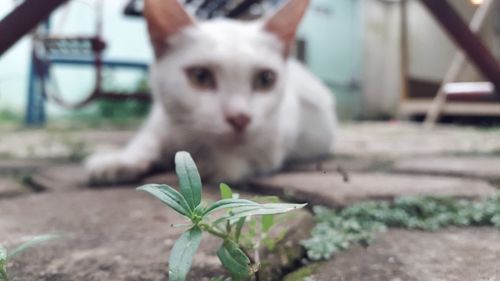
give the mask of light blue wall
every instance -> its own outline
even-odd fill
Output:
[[[360,88],[352,86],[359,85],[361,78],[361,61],[362,53],[359,0],[313,0],[310,9],[307,13],[299,32],[299,37],[307,40],[307,61],[311,69],[328,84],[337,97],[339,115],[344,119],[351,119],[359,115],[360,105]]]
[[[25,98],[27,90],[27,85],[26,81],[28,77],[28,73],[27,71],[29,63],[28,49],[30,44],[28,39],[24,38],[18,42],[16,46],[10,50],[0,58],[0,110],[6,109],[10,109],[20,113],[21,111],[21,107],[25,102]],[[9,10],[12,3],[11,1],[0,1],[0,18],[2,18]]]

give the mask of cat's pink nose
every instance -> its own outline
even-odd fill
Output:
[[[246,114],[241,113],[239,114],[226,116],[226,121],[235,131],[240,132],[244,131],[252,119]]]

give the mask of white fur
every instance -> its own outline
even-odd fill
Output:
[[[295,59],[283,59],[283,43],[274,35],[264,30],[262,22],[242,22],[222,19],[201,23],[188,27],[168,39],[168,50],[151,67],[151,84],[154,96],[153,108],[146,123],[139,133],[124,150],[115,153],[93,155],[86,162],[86,168],[92,181],[99,183],[135,180],[149,171],[157,164],[171,164],[176,151],[185,150],[191,153],[203,177],[212,181],[240,181],[254,175],[280,170],[285,161],[303,159],[329,154],[334,135],[336,121],[333,94]],[[190,85],[183,69],[193,65],[208,65],[214,69],[218,85],[216,93],[201,92]],[[278,75],[278,81],[272,91],[265,93],[253,93],[251,86],[252,73],[261,68],[273,69]],[[224,114],[229,112],[243,112],[251,116],[252,120],[244,134],[236,134],[224,119]]]

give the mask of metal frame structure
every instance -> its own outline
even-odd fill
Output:
[[[473,32],[456,11],[448,2],[448,0],[419,0],[424,5],[450,37],[477,67],[488,80],[495,85],[495,89],[500,89],[500,65],[497,60],[480,39],[478,35]]]
[[[13,10],[13,11],[0,21],[0,32],[1,36],[0,45],[0,56],[11,47],[23,36],[39,24],[47,19],[53,11],[54,11],[68,0],[26,0]]]
[[[437,121],[448,98],[452,96],[454,92],[449,90],[448,84],[455,82],[462,71],[467,61],[466,57],[462,51],[457,51],[453,58],[452,62],[430,107],[425,118],[424,125],[429,128],[432,128]],[[469,25],[470,30],[475,34],[479,33],[490,13],[495,2],[495,0],[485,0],[477,9]],[[455,93],[460,95],[473,93],[472,95],[479,96],[479,92],[483,96],[488,96],[493,92],[494,88],[490,92],[485,92],[483,87],[469,83],[463,87],[454,87],[463,90],[461,91],[455,91]]]
[[[48,37],[40,38],[34,37],[34,45],[38,41],[46,45],[52,40],[56,42],[66,40],[75,43],[90,42],[92,54],[70,56],[66,55],[38,54],[36,48],[41,46],[34,46],[31,55],[31,66],[29,76],[28,102],[26,112],[26,125],[42,125],[45,121],[45,101],[50,100],[66,108],[78,108],[86,105],[97,98],[117,100],[128,99],[150,100],[150,95],[143,93],[128,94],[103,92],[101,88],[101,76],[103,67],[110,68],[129,68],[147,70],[148,66],[146,63],[104,60],[102,54],[106,44],[100,37],[101,22],[97,23],[97,35],[93,37],[53,38]],[[45,35],[49,33],[48,16],[68,0],[26,0],[0,21],[0,33],[2,37],[0,41],[0,56],[24,35],[33,30],[36,26],[45,21],[43,26]],[[46,84],[50,82],[50,67],[59,64],[84,65],[93,65],[96,73],[95,89],[87,98],[76,104],[68,104],[60,97],[47,91]],[[241,0],[235,6],[232,0],[204,0],[197,8],[197,15],[203,18],[209,18],[219,16],[234,18],[245,16],[254,4],[262,4],[264,0]],[[130,0],[124,11],[125,16],[142,16],[140,0]],[[186,5],[191,4],[192,0],[185,0]],[[277,0],[267,0],[273,2],[280,2]]]
[[[485,0],[478,8],[471,23],[467,24],[450,4],[448,0],[419,0],[424,6],[459,49],[449,70],[434,100],[427,105],[423,101],[413,102],[404,102],[408,100],[406,74],[403,80],[404,87],[403,98],[404,111],[429,112],[425,123],[426,127],[432,127],[437,120],[447,100],[472,101],[498,101],[500,97],[499,91],[500,87],[500,65],[492,53],[483,43],[477,34],[496,0]],[[490,87],[485,87],[486,83],[467,84],[462,85],[465,92],[458,93],[455,89],[461,89],[459,84],[453,84],[454,91],[448,92],[448,85],[453,82],[463,66],[466,59],[471,61],[489,82]],[[464,114],[478,114],[480,109],[485,107],[485,114],[500,114],[500,105],[498,109],[489,105],[485,106],[476,104],[464,103],[457,106],[453,105],[453,114],[458,114],[460,110],[464,110]],[[402,65],[403,73],[407,73],[408,69],[406,35],[407,37],[406,12],[406,0],[402,2]],[[485,92],[486,88],[494,90]]]

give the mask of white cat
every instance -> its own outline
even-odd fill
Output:
[[[92,183],[112,183],[136,180],[150,171],[158,164],[172,164],[175,151],[186,150],[192,154],[204,179],[212,181],[241,181],[255,175],[279,170],[285,162],[329,154],[333,142],[336,120],[333,95],[323,84],[294,59],[289,58],[289,53],[295,38],[296,30],[310,0],[291,0],[272,16],[262,20],[249,22],[221,19],[197,23],[176,0],[145,0],[145,14],[156,57],[155,63],[151,67],[151,85],[154,98],[153,108],[147,121],[137,136],[120,152],[93,155],[84,163]]]

